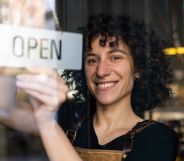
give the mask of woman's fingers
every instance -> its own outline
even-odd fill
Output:
[[[24,91],[33,97],[36,98],[43,103],[49,106],[51,111],[52,109],[55,110],[55,106],[56,107],[61,103],[59,102],[64,102],[66,99],[66,95],[65,93],[61,94],[57,93],[54,95],[49,95],[43,94],[33,90],[28,89],[24,89]]]
[[[51,68],[50,68],[43,66],[35,66],[27,68],[28,72],[34,74],[41,74],[39,73],[44,74],[50,77],[57,78],[58,75],[56,71]]]
[[[37,72],[40,74],[32,74],[34,73],[28,74],[22,74],[17,76],[16,86],[21,88],[30,95],[36,98],[42,102],[49,105],[55,105],[61,103],[63,103],[66,99],[66,97],[68,89],[67,85],[65,83],[64,79],[59,76],[56,72],[49,68],[39,68],[35,67],[30,69],[37,73]],[[38,72],[42,72],[41,74]]]
[[[26,90],[31,90],[39,93],[42,94],[50,96],[55,95],[55,93],[57,89],[55,88],[53,89],[52,87],[44,85],[40,83],[30,82],[21,81],[17,81],[16,83],[17,87],[21,88],[25,90],[28,89]]]
[[[53,89],[53,86],[51,87],[44,84],[32,82],[21,81],[17,81],[16,83],[17,87],[18,87],[22,89],[27,93],[32,96],[36,98],[42,102],[49,105],[55,105],[61,103],[63,103],[66,99],[68,88],[65,84],[56,86]]]
[[[64,84],[64,80],[62,78],[58,78],[57,80],[47,76],[48,75],[43,74],[39,74],[35,75],[31,74],[21,74],[16,77],[17,79],[17,84],[19,81],[19,85],[21,83],[22,86],[20,87],[34,88],[36,91],[36,89],[41,90],[43,90],[39,88],[39,86],[44,87],[42,86],[53,88],[58,88],[58,84],[61,83],[59,84]]]

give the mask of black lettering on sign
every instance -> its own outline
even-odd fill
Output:
[[[54,59],[61,60],[62,58],[62,40],[58,40],[50,39],[45,38],[37,39],[33,37],[23,37],[18,35],[14,37],[13,38],[13,55],[17,57],[22,57],[24,56],[28,58],[31,58],[31,54],[34,54],[34,58],[35,56],[39,59]]]
[[[27,52],[28,50],[28,57],[30,57],[30,54],[32,50],[36,49],[38,44],[36,39],[32,37],[29,37],[27,43],[28,47]]]
[[[15,36],[13,39],[13,55],[17,57],[22,57],[24,54],[24,41],[23,37],[19,36]]]
[[[51,40],[51,60],[53,57],[53,53],[56,53],[57,59],[60,60],[61,60],[62,54],[62,42],[63,41],[59,40],[59,47],[57,50],[56,42],[53,40]]]
[[[48,59],[48,56],[44,55],[45,52],[43,52],[48,50],[49,42],[48,44],[48,39],[41,39],[40,42],[40,58],[43,59]]]

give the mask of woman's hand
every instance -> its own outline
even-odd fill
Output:
[[[57,72],[49,68],[42,67],[34,67],[29,70],[29,74],[22,74],[17,76],[16,86],[24,90],[30,96],[30,100],[33,107],[33,115],[35,120],[44,146],[46,150],[48,156],[51,161],[65,160],[70,161],[82,161],[77,153],[72,146],[70,142],[62,129],[56,121],[55,116],[60,104],[64,103],[67,97],[68,88],[65,83],[65,82],[57,73]]]
[[[55,119],[56,111],[57,113],[60,104],[64,103],[67,97],[67,94],[68,88],[63,79],[59,76],[57,72],[52,69],[41,66],[38,66],[30,68],[29,67],[28,72],[30,74],[21,74],[17,76],[17,80],[16,83],[17,87],[21,88],[22,89],[30,96],[30,100],[33,107],[33,111],[36,121],[38,125],[39,126],[46,123],[47,121],[51,121]]]

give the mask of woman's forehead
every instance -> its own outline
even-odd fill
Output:
[[[101,36],[97,36],[92,39],[90,47],[87,52],[93,51],[95,48],[96,47],[98,46],[99,48],[99,46],[104,47],[108,47],[114,49],[112,48],[122,49],[122,48],[128,51],[129,53],[129,48],[124,41],[120,38],[113,36],[105,37]]]

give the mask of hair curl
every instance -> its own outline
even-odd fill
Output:
[[[172,74],[169,66],[169,62],[167,56],[162,52],[165,45],[164,41],[160,40],[150,26],[146,25],[143,21],[131,19],[130,17],[126,16],[113,16],[101,14],[97,14],[89,17],[88,23],[84,31],[85,45],[85,50],[91,49],[91,44],[94,38],[100,35],[104,38],[98,43],[103,46],[107,42],[109,37],[116,37],[116,44],[121,40],[129,47],[134,62],[134,66],[136,70],[140,75],[140,79],[135,79],[133,88],[131,101],[133,110],[137,113],[152,109],[160,104],[165,100],[170,97],[172,93],[170,88],[167,85],[172,82]]]

